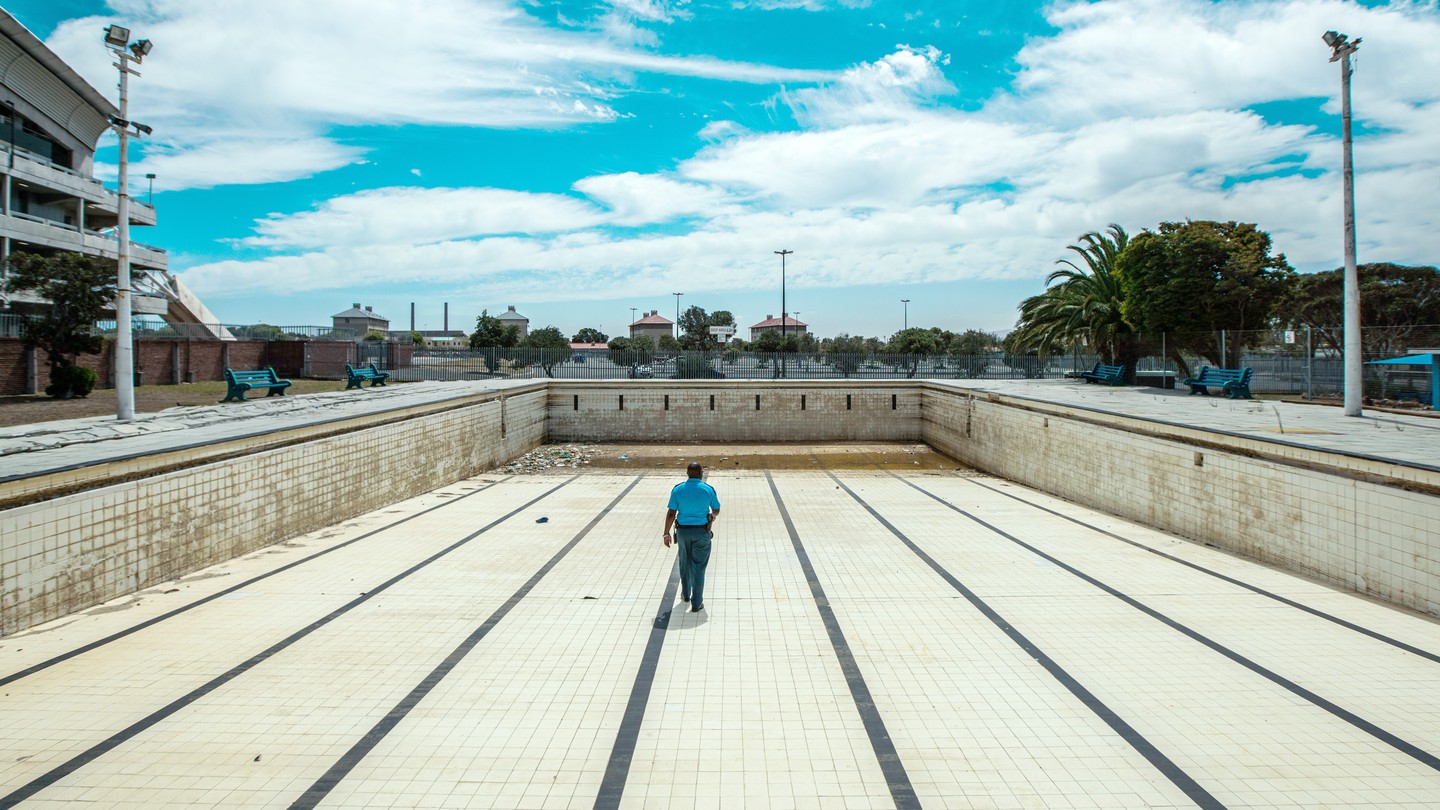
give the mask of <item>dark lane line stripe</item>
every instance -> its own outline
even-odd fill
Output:
[[[877,759],[897,810],[918,810],[921,804],[847,641],[770,472],[766,470],[766,478],[819,612]]]
[[[1209,810],[1223,810],[1224,805],[1153,744],[1024,635],[974,592],[955,577],[832,473],[827,473],[835,482],[876,520],[965,598],[976,609],[1005,634],[1167,778],[1201,808]]]
[[[1406,754],[1432,769],[1440,770],[1440,758],[1334,703],[1174,619],[987,522],[943,498],[901,478],[902,482],[1000,536],[1014,543],[1195,641],[1296,695]]]
[[[123,638],[256,583],[264,579],[284,572],[439,509],[443,508],[486,490],[513,477],[508,475],[502,479],[383,526],[327,549],[323,550],[237,584],[196,601],[159,615],[128,628],[84,645],[11,674],[0,678],[1,687]]]
[[[537,584],[611,512],[613,508],[631,492],[641,479],[637,477],[556,553],[500,607],[448,655],[334,764],[300,797],[290,806],[291,810],[309,810],[317,805],[424,699]]]
[[[7,810],[76,771],[234,679],[413,574],[537,503],[575,480],[577,476],[573,476],[533,499],[393,577],[282,640],[136,722],[0,799],[0,810]]]
[[[623,794],[652,688],[679,584],[678,558],[672,565],[666,588],[659,604],[659,613],[654,621],[606,769],[593,808],[597,810],[618,810]]]
[[[967,482],[1015,500],[1034,508],[1187,567],[1315,616],[1436,663],[1440,663],[1440,654],[1433,653],[1315,608],[1279,595],[1254,585],[1210,569],[1073,517],[972,479],[965,479]]]

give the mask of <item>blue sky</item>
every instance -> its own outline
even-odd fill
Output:
[[[1078,235],[1117,222],[1132,232],[1183,218],[1256,221],[1302,272],[1340,264],[1339,73],[1320,37],[1330,27],[1364,38],[1354,74],[1359,260],[1422,264],[1440,262],[1440,148],[1440,15],[1435,2],[1116,0],[1046,3],[944,0],[433,0],[418,5],[390,0],[10,0],[4,6],[109,97],[116,81],[99,38],[106,23],[121,23],[156,43],[132,89],[131,116],[156,130],[133,154],[138,197],[150,171],[161,224],[134,237],[169,250],[174,269],[225,323],[320,324],[358,300],[407,329],[413,301],[418,328],[439,329],[446,301],[452,328],[470,328],[479,312],[514,305],[536,325],[621,333],[635,308],[674,316],[676,303],[733,311],[742,327],[780,311],[780,260],[772,251],[786,247],[786,305],[819,334],[887,335],[908,324],[1004,331]],[[97,173],[113,177],[114,142],[102,144]]]

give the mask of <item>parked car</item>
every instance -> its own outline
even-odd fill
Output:
[[[638,366],[632,367],[631,376],[637,378],[651,378],[655,375],[652,369],[649,365],[642,365]]]

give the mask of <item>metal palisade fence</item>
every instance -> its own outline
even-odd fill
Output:
[[[1045,355],[1013,354],[998,347],[989,352],[961,355],[842,354],[825,352],[765,353],[729,351],[683,352],[511,348],[471,349],[460,346],[416,345],[405,368],[391,369],[396,380],[458,380],[502,377],[586,379],[890,379],[917,378],[968,379],[1064,379],[1090,369],[1103,358],[1094,348],[1080,345]],[[1343,393],[1343,329],[1338,326],[1245,331],[1223,330],[1202,334],[1144,333],[1125,336],[1139,384],[1173,387],[1205,366],[1251,368],[1253,393],[1306,398],[1334,398]],[[175,324],[143,317],[134,321],[135,336],[145,340],[212,339],[219,333],[241,340],[302,341],[347,341],[357,344],[351,358],[360,363],[388,363],[384,342],[363,341],[365,335],[325,326],[278,326],[266,324]],[[1364,361],[1440,351],[1440,325],[1363,328]],[[1428,369],[1412,366],[1365,366],[1364,394],[1374,399],[1412,399],[1433,405]],[[24,337],[24,319],[13,314],[0,314],[0,337]],[[112,336],[116,325],[112,321],[96,324],[96,334]],[[409,332],[390,332],[389,341],[409,342]]]

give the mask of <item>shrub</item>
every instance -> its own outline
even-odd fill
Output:
[[[83,398],[92,392],[98,381],[98,374],[91,369],[72,364],[63,364],[51,370],[51,383],[45,389],[46,395],[58,399]]]

